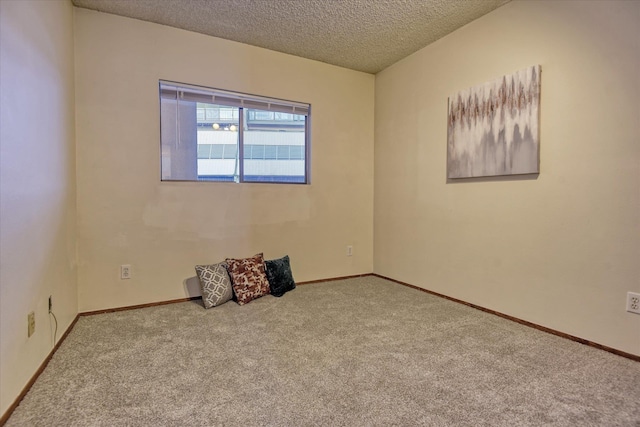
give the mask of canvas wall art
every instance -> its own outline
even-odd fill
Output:
[[[539,115],[540,93],[540,66],[536,65],[492,81],[459,92],[449,97],[447,155],[447,178],[464,178],[539,173]]]

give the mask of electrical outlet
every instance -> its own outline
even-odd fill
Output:
[[[49,296],[48,301],[48,312],[51,313],[52,311],[52,296]]]
[[[349,245],[348,245],[346,249],[346,255],[348,256],[352,256],[353,254],[353,246]]]
[[[629,312],[633,313],[640,314],[640,293],[628,292],[627,295],[627,301],[626,310]]]
[[[125,279],[130,279],[132,275],[131,270],[131,265],[121,265],[120,268],[120,278],[124,280]]]
[[[31,337],[35,332],[35,314],[33,311],[28,314],[28,337]]]

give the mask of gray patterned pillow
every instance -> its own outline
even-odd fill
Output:
[[[205,308],[211,308],[222,304],[233,298],[233,291],[230,278],[226,268],[226,262],[210,265],[196,265],[195,269],[199,279],[202,297]]]

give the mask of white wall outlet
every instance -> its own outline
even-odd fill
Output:
[[[120,268],[120,277],[122,280],[126,279],[130,279],[132,276],[131,265],[127,265],[121,265]]]
[[[348,245],[346,249],[346,255],[348,256],[352,256],[353,254],[353,246],[349,245]]]
[[[633,313],[640,314],[640,293],[628,292],[627,294],[627,298],[626,311]]]

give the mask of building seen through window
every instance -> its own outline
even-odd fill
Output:
[[[277,100],[271,102],[264,98],[253,99],[242,96],[234,98],[226,92],[221,96],[216,92],[210,94],[203,88],[194,89],[161,82],[162,180],[169,180],[302,183],[308,182],[307,162],[309,105]],[[214,102],[201,102],[208,98]],[[251,108],[257,105],[265,108]],[[306,114],[295,114],[299,111]]]

